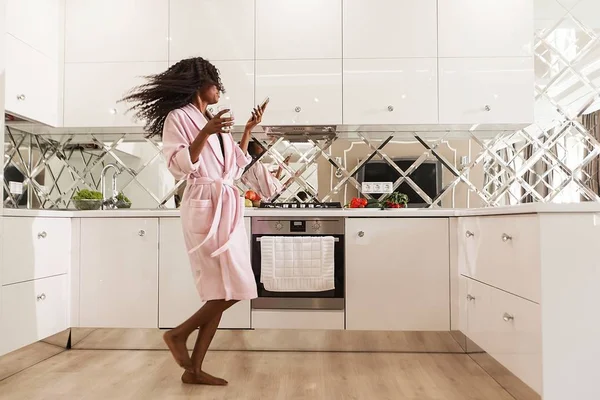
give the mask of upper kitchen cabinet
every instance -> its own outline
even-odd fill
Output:
[[[533,0],[438,0],[439,57],[516,57],[532,55],[534,14],[533,9]]]
[[[518,57],[516,58],[451,58],[439,59],[439,112],[441,124],[528,124],[534,122],[534,80],[533,59],[528,57]]]
[[[344,58],[393,58],[416,57],[437,57],[437,0],[378,0],[374,2],[370,0],[343,0],[343,40]]]
[[[212,61],[221,60],[254,60],[254,0],[171,0],[169,12],[169,61],[178,61],[185,58],[201,56]]]
[[[113,63],[74,63],[65,65],[65,88],[64,125],[68,127],[96,127],[129,126],[135,125],[131,114],[125,114],[129,104],[117,102],[134,86],[144,83],[142,77],[164,71],[169,64],[165,62]]]
[[[342,58],[342,5],[340,0],[256,0],[256,59],[263,60],[312,59]]]
[[[56,60],[49,57],[17,38],[7,33],[5,37],[6,53],[6,68],[5,107],[7,112],[52,126],[57,126],[59,119],[59,66]]]
[[[350,59],[344,60],[344,73],[343,108],[344,124],[356,125],[367,124],[437,124],[438,120],[437,73],[437,58],[408,58],[406,59]],[[373,93],[366,102],[364,95],[368,93]]]
[[[67,0],[66,5],[65,44],[65,63],[92,62],[130,62],[153,61],[168,61],[168,26],[169,0],[105,0],[101,1],[91,0]]]
[[[62,20],[61,15],[64,10],[64,0],[8,0],[6,3],[6,32],[23,42],[47,57],[58,61],[61,41],[60,34],[60,24]]]
[[[281,60],[279,61],[256,61],[256,99],[259,103],[266,97],[271,97],[268,110],[263,119],[263,125],[305,125],[340,124],[342,120],[342,60]]]

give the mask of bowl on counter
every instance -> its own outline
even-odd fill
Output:
[[[116,202],[116,207],[119,209],[127,209],[131,208],[132,203],[120,200]]]
[[[98,210],[101,208],[102,204],[102,200],[90,199],[81,199],[77,200],[72,200],[77,210]]]

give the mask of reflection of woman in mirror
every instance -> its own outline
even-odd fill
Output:
[[[263,199],[269,199],[280,192],[282,190],[283,186],[280,180],[284,168],[280,165],[276,173],[275,174],[271,173],[266,165],[260,162],[260,158],[264,153],[264,148],[256,141],[251,141],[248,146],[248,152],[254,160],[253,164],[250,166],[242,176],[241,181],[252,190],[256,192]],[[289,156],[283,161],[287,165],[291,157],[291,156]]]
[[[246,125],[239,147],[229,132],[234,120],[225,114],[229,110],[224,110],[213,116],[208,111],[208,106],[218,103],[221,94],[224,90],[219,72],[213,64],[199,57],[179,61],[165,72],[148,77],[147,83],[134,89],[124,100],[134,102],[132,109],[138,118],[145,120],[148,136],[162,136],[164,154],[170,171],[176,180],[187,180],[181,203],[181,219],[185,242],[194,276],[194,281],[204,305],[188,319],[164,335],[164,339],[178,364],[185,369],[181,379],[186,384],[226,385],[226,381],[208,374],[202,368],[204,359],[224,312],[238,301],[257,298],[257,289],[250,259],[250,247],[243,221],[244,207],[241,202],[240,194],[234,184],[251,160],[246,153],[252,129],[260,123],[265,106],[256,107]],[[199,333],[190,359],[186,344],[188,337],[199,328]]]

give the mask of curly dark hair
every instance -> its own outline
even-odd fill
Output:
[[[145,128],[148,137],[161,136],[166,118],[169,112],[182,107],[192,102],[198,90],[208,84],[216,85],[218,90],[224,93],[225,89],[221,81],[219,70],[210,62],[200,57],[180,60],[164,72],[146,77],[147,82],[132,89],[121,101],[134,103],[127,111],[133,111],[136,119],[146,121]]]

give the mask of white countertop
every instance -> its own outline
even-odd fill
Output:
[[[328,217],[373,218],[390,217],[395,218],[446,217],[501,215],[545,213],[600,213],[600,203],[590,202],[584,203],[547,204],[541,203],[533,203],[504,207],[495,207],[464,209],[403,209],[385,210],[373,209],[301,210],[295,209],[281,210],[248,208],[244,211],[246,217],[312,217],[317,216]],[[9,217],[37,217],[68,218],[117,218],[121,217],[134,218],[163,217],[179,217],[180,213],[178,209],[160,210],[107,210],[103,211],[47,210],[3,209],[2,215]]]

